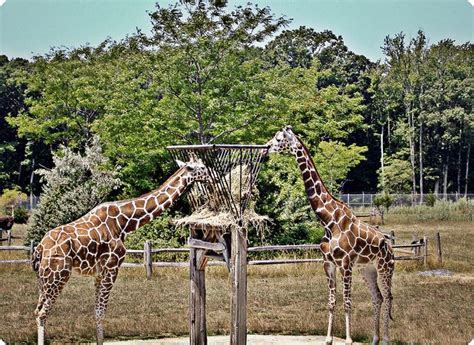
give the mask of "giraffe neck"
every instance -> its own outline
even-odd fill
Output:
[[[307,149],[301,141],[297,139],[299,144],[294,152],[298,164],[301,171],[308,199],[313,210],[316,214],[319,220],[327,231],[334,232],[336,231],[332,225],[337,224],[345,217],[352,219],[352,213],[348,207],[333,197],[324,184]],[[339,231],[344,230],[338,227]]]
[[[161,186],[157,189],[140,197],[116,203],[120,212],[117,218],[119,228],[121,232],[129,233],[150,222],[171,206],[176,199],[184,192],[190,183],[189,177],[184,176],[185,168],[181,168],[173,175]]]

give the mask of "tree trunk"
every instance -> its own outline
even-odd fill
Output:
[[[469,180],[469,169],[470,155],[471,143],[472,142],[468,141],[468,146],[466,158],[466,162],[465,179],[465,185],[464,196],[467,197]]]
[[[412,171],[412,205],[414,202],[414,196],[416,192],[416,185],[415,162],[415,154],[414,131],[414,120],[410,103],[408,103],[406,107],[407,111],[409,130],[409,136],[410,156],[410,160]]]
[[[439,176],[435,182],[434,187],[434,193],[437,197],[439,193],[439,186],[440,178]]]
[[[385,179],[384,172],[384,126],[382,125],[381,129],[380,140],[380,144],[381,156],[380,160],[381,166],[381,179],[382,189],[385,193],[385,182],[384,177]]]
[[[32,168],[30,178],[30,209],[33,209],[33,184],[34,180],[35,164],[35,160],[36,159],[32,158]]]
[[[446,161],[443,168],[443,198],[446,202],[447,198],[448,182],[448,174],[449,160],[449,156],[447,156]]]
[[[461,146],[459,149],[458,153],[457,170],[457,194],[459,195],[461,192],[461,159],[462,145],[459,146]]]
[[[421,121],[420,120],[419,140],[419,185],[420,197],[419,204],[421,205],[423,201],[423,192],[424,194],[423,187],[423,158],[422,151],[423,125]]]

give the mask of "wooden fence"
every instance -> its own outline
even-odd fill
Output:
[[[139,255],[143,257],[143,262],[138,263],[128,262],[123,263],[121,267],[145,267],[147,278],[151,279],[153,268],[164,267],[189,267],[189,262],[185,261],[181,262],[159,261],[153,261],[153,254],[176,253],[189,253],[190,248],[152,248],[151,243],[146,240],[143,250],[130,249],[126,252],[131,255]],[[395,244],[395,237],[393,233],[387,236],[391,241],[396,254],[404,254],[395,256],[395,260],[422,260],[425,265],[427,264],[428,254],[428,240],[426,236],[419,240],[415,240],[408,244]],[[268,252],[303,251],[319,251],[320,247],[319,244],[304,244],[300,245],[281,245],[250,247],[248,249],[249,253]],[[289,264],[312,263],[320,263],[324,260],[319,258],[293,259],[286,258],[282,259],[249,260],[247,265],[268,265]],[[0,246],[0,251],[27,251],[30,257],[34,249],[34,245],[32,241],[30,246]],[[442,264],[441,240],[438,232],[435,238],[436,240],[436,253],[438,258],[438,262]],[[29,258],[21,260],[0,260],[0,264],[30,263]],[[221,261],[209,261],[208,266],[225,266],[225,262]]]

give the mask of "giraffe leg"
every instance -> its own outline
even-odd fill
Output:
[[[104,270],[96,279],[96,303],[95,307],[96,327],[96,339],[98,345],[102,345],[104,340],[104,336],[103,325],[102,323],[104,319],[111,290],[116,279],[118,272],[118,268],[116,269]]]
[[[333,331],[334,315],[336,303],[336,267],[334,263],[325,260],[324,264],[324,268],[327,278],[328,287],[329,291],[328,305],[329,315],[328,326],[328,330],[326,340],[326,344],[328,345],[333,343]]]
[[[388,344],[389,338],[389,323],[391,318],[392,298],[391,287],[394,267],[393,262],[389,262],[382,266],[381,267],[379,263],[379,273],[381,286],[381,290],[383,298],[385,302],[383,313],[383,329],[384,327],[383,343],[384,345]]]
[[[40,291],[39,298],[37,306],[35,310],[36,321],[37,323],[38,345],[44,345],[44,334],[45,336],[44,327],[45,319],[41,319],[38,317],[39,313],[42,309],[45,301],[44,295],[40,289]]]
[[[372,265],[368,265],[361,270],[364,280],[367,284],[371,295],[374,312],[373,321],[374,333],[372,345],[378,344],[380,336],[379,329],[380,316],[380,312],[383,300],[382,296],[377,283],[377,272],[376,268]]]
[[[38,344],[44,344],[45,338],[45,323],[56,299],[59,295],[70,276],[71,272],[66,263],[67,260],[63,258],[52,258],[50,262],[49,266],[40,270],[39,286],[40,294],[37,307],[35,311],[38,334]]]
[[[343,282],[343,298],[345,315],[346,333],[346,337],[345,344],[352,344],[353,342],[351,336],[351,296],[352,274],[352,269],[349,265],[347,266],[341,267],[341,270]]]

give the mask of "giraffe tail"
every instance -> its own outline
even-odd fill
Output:
[[[33,271],[37,273],[38,275],[39,267],[42,257],[42,250],[40,250],[40,246],[37,246],[33,252],[33,253],[31,257],[31,263]]]

